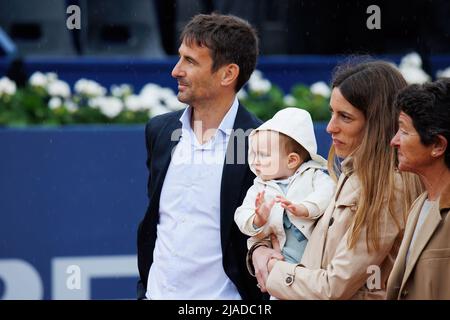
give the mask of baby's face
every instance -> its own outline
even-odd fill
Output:
[[[279,133],[274,131],[268,131],[258,131],[252,138],[250,147],[254,155],[253,159],[248,159],[255,169],[257,175],[264,181],[278,179],[283,179],[287,178],[293,173],[288,167],[288,155],[284,149],[284,147],[281,142],[281,138]]]

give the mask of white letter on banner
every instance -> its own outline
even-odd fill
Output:
[[[17,259],[0,259],[0,278],[4,283],[4,294],[0,298],[6,300],[26,299],[35,300],[43,299],[43,285],[39,274],[33,266],[26,261]]]
[[[52,259],[52,298],[58,300],[58,299],[81,300],[86,300],[91,299],[90,280],[94,278],[138,277],[138,271],[136,265],[136,255],[120,255],[118,256],[105,256],[83,257],[64,257]],[[79,289],[74,290],[73,286],[67,286],[72,283],[72,277],[76,274],[80,276]],[[79,269],[79,273],[73,273],[74,269],[70,267],[77,266]],[[68,270],[71,273],[68,275]]]
[[[81,270],[79,266],[75,265],[71,265],[67,267],[66,273],[71,275],[67,278],[66,285],[68,289],[73,290],[77,289],[77,290],[81,289]]]

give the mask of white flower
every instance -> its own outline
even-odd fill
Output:
[[[159,97],[159,93],[158,93],[161,88],[160,86],[152,83],[148,83],[150,84],[147,84],[141,89],[140,94],[142,96],[158,95]]]
[[[177,111],[185,108],[186,106],[184,103],[180,102],[176,96],[175,95],[171,97],[170,97],[165,100],[165,104],[167,107],[168,108],[173,111]]]
[[[398,68],[401,73],[409,85],[410,84],[421,84],[431,80],[431,78],[422,68],[422,61],[420,55],[414,52],[403,57]]]
[[[74,112],[78,110],[78,105],[71,100],[66,100],[65,103],[66,108],[68,111],[73,113]]]
[[[143,110],[143,109],[140,96],[135,95],[131,95],[126,97],[124,102],[127,109],[131,111],[136,111]]]
[[[39,72],[36,72],[32,74],[33,75],[29,78],[29,82],[32,86],[37,87],[41,87],[45,88],[47,84],[47,78],[43,73]]]
[[[116,85],[113,85],[110,87],[110,91],[113,96],[120,97],[122,96],[122,91],[120,87]]]
[[[244,88],[241,88],[237,94],[237,98],[240,99],[246,99],[248,95]]]
[[[85,79],[79,79],[75,84],[75,91],[80,94],[92,97],[96,97],[103,96],[106,94],[106,89],[96,82],[91,80]]]
[[[163,114],[170,112],[170,110],[166,108],[166,107],[161,104],[156,104],[151,107],[149,111],[149,115],[152,117]]]
[[[100,109],[101,112],[105,115],[110,118],[113,118],[117,116],[123,109],[123,104],[121,100],[115,97],[97,97],[95,98],[94,98],[89,101],[89,105],[92,107]]]
[[[258,79],[263,79],[263,75],[261,71],[256,69],[255,69],[252,74],[251,77],[252,79],[252,77]]]
[[[71,94],[70,90],[70,86],[65,82],[61,80],[56,79],[48,84],[47,89],[48,92],[50,96],[60,96],[58,97],[68,98]]]
[[[446,68],[447,69],[437,71],[436,76],[437,74],[437,78],[450,78],[450,67]]]
[[[421,84],[431,80],[430,76],[423,71],[422,69],[410,67],[404,67],[399,69],[401,73],[405,79],[408,84]]]
[[[155,84],[153,84],[149,83],[142,88],[139,95],[141,100],[141,105],[143,109],[149,110],[154,106],[160,104],[161,104],[159,96],[159,90],[163,88]]]
[[[399,67],[400,65],[400,68],[404,67],[421,68],[422,68],[422,60],[419,54],[415,52],[411,52],[413,53],[408,54],[402,58]]]
[[[168,88],[159,88],[156,94],[158,99],[159,99],[159,102],[164,104],[169,110],[175,111],[183,109],[185,106],[185,104],[181,103],[172,89]]]
[[[47,74],[46,72],[47,82],[48,83],[50,83],[55,81],[58,80],[58,77],[56,73],[52,72],[48,72]]]
[[[111,86],[110,91],[113,96],[118,97],[122,97],[126,96],[131,95],[133,91],[130,85],[126,84],[121,84],[120,86],[114,85]]]
[[[61,98],[57,97],[53,97],[49,100],[48,104],[49,108],[53,110],[58,108],[62,106],[62,102]]]
[[[325,82],[321,81],[315,83],[310,86],[310,89],[313,94],[322,96],[326,98],[330,97],[331,93],[331,91],[329,87]]]
[[[108,98],[108,102],[104,104],[100,107],[100,109],[103,113],[103,114],[109,118],[113,118],[117,116],[123,109],[123,106],[122,101],[116,98],[112,97]]]
[[[260,70],[255,70],[252,74],[248,82],[248,86],[250,91],[256,92],[260,94],[264,94],[268,92],[271,88],[271,84],[269,80],[264,79],[262,74]]]
[[[271,82],[265,79],[254,79],[253,81],[249,81],[248,86],[249,86],[249,90],[255,92],[262,94],[264,94],[268,92],[271,88]]]
[[[160,99],[164,101],[164,100],[169,99],[175,96],[175,94],[173,90],[169,88],[161,88],[158,93],[159,93],[159,95]]]
[[[15,82],[11,81],[8,77],[4,77],[0,78],[0,96],[6,95],[10,96],[15,94],[17,88]]]
[[[293,96],[289,94],[285,96],[283,100],[285,104],[285,105],[290,106],[295,106],[297,102],[295,98],[294,96],[293,98]]]

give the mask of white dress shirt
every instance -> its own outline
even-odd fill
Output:
[[[197,140],[190,124],[192,108],[188,107],[180,118],[182,125],[182,136],[174,151],[161,191],[159,211],[159,223],[157,227],[157,236],[153,254],[154,260],[149,272],[147,291],[146,295],[148,299],[241,299],[236,287],[225,273],[222,264],[222,256],[220,226],[220,198],[222,174],[226,150],[238,109],[238,101],[236,97],[234,102],[222,121],[214,136],[207,142],[202,145]]]

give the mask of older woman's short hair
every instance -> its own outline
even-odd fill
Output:
[[[425,145],[430,145],[435,142],[438,135],[442,135],[447,141],[448,145],[445,152],[445,164],[450,169],[450,78],[443,78],[433,82],[420,85],[415,84],[407,87],[400,91],[397,96],[395,102],[396,107],[411,117],[413,124],[419,135],[421,142]]]

